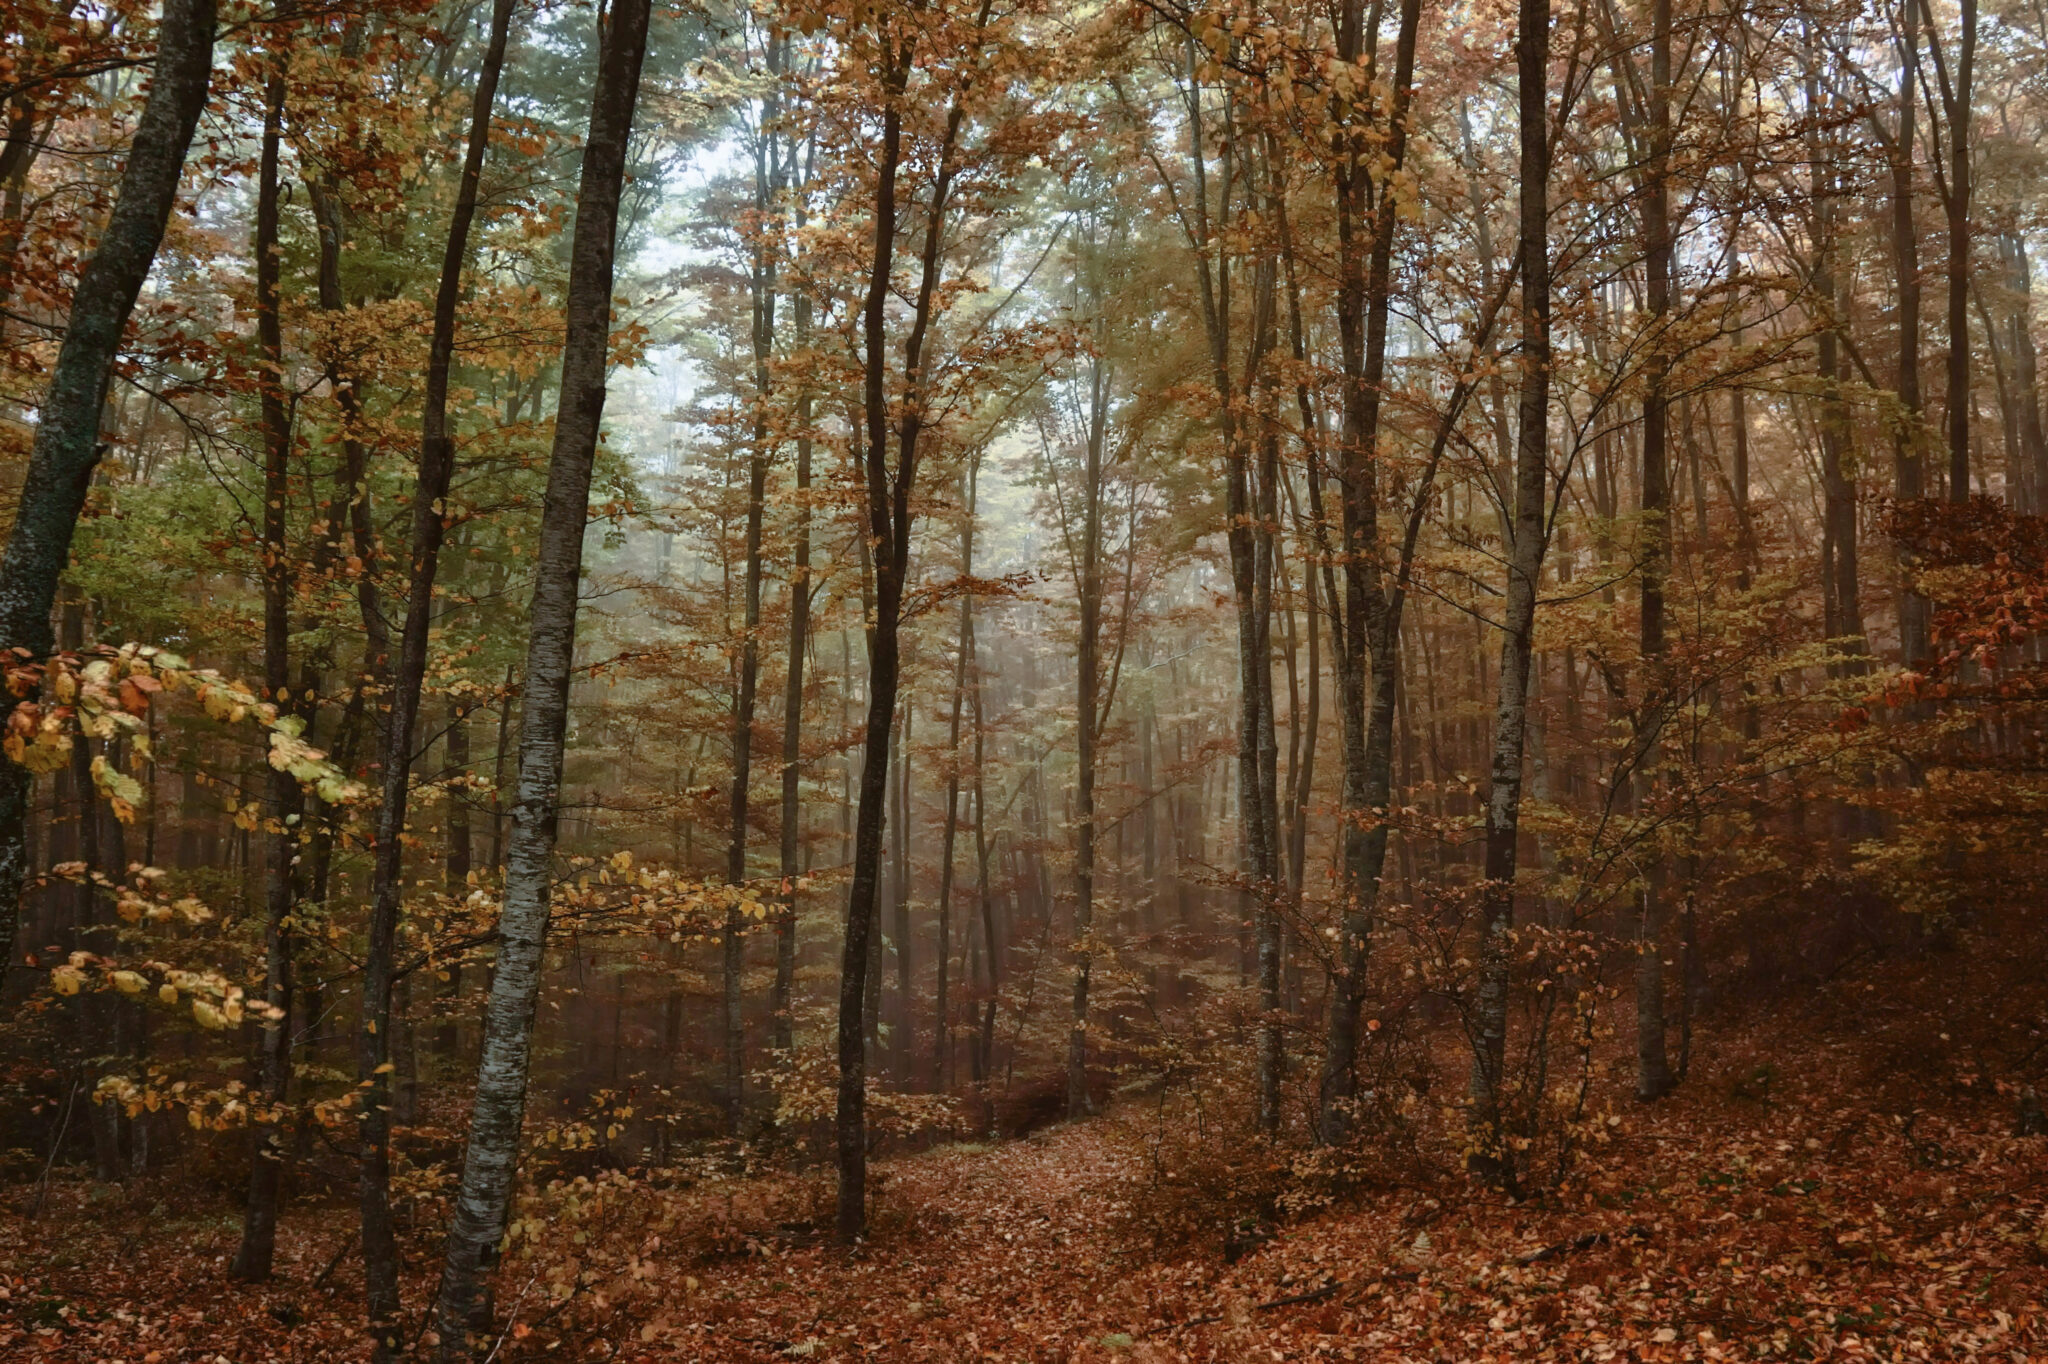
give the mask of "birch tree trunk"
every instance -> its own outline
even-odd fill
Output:
[[[486,1015],[478,1080],[459,1189],[452,1208],[436,1316],[440,1359],[453,1363],[472,1352],[471,1330],[488,1323],[483,1282],[505,1234],[523,1120],[547,929],[580,578],[590,487],[603,414],[619,207],[650,19],[650,0],[613,0],[604,25],[572,238],[558,408],[538,550],[524,691],[516,799],[508,846],[499,948]]]

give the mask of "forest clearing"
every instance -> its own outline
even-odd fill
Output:
[[[226,1364],[274,1360],[2026,1360],[2048,1354],[2048,463],[2036,264],[2048,229],[2048,9],[2017,0],[0,0],[0,1359]]]

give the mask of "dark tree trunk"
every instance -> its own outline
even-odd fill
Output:
[[[908,487],[899,498],[888,476],[888,422],[886,320],[897,229],[897,179],[901,150],[901,115],[896,98],[907,81],[910,52],[902,52],[884,79],[888,94],[878,159],[871,275],[864,312],[865,467],[857,470],[866,494],[863,545],[873,539],[875,598],[867,632],[869,653],[868,704],[855,824],[852,876],[846,909],[837,1035],[839,1078],[836,1107],[837,1234],[848,1243],[865,1235],[866,1151],[865,1119],[867,986],[882,857],[885,811],[889,796],[888,765],[899,678],[900,583],[895,550],[901,537],[907,555],[907,523],[899,537],[898,520],[908,521]]]
[[[1972,267],[1972,154],[1970,143],[1978,11],[1977,0],[1960,0],[1959,49],[1948,121],[1951,140],[1948,212],[1948,374],[1949,499],[1957,503],[1967,502],[1970,495],[1971,358],[1968,322]]]
[[[942,842],[937,931],[937,980],[932,1082],[935,1091],[945,1088],[952,1045],[949,988],[951,909],[955,881],[954,858],[959,823],[960,773],[960,741],[972,639],[973,593],[962,591],[957,651],[948,733],[947,786]],[[970,454],[962,512],[961,549],[963,575],[972,575],[976,505],[980,452]]]
[[[1098,358],[1087,366],[1090,388],[1082,490],[1083,503],[1078,560],[1078,634],[1076,664],[1077,768],[1076,776],[1075,891],[1072,997],[1066,1065],[1066,1114],[1076,1119],[1093,1111],[1087,1084],[1087,1025],[1093,958],[1090,937],[1093,932],[1097,841],[1095,789],[1101,728],[1101,621],[1103,590],[1101,568],[1103,453],[1108,411],[1107,368]]]
[[[375,818],[371,905],[357,1050],[358,1083],[361,1093],[359,1189],[367,1312],[375,1359],[391,1359],[402,1347],[398,1249],[389,1195],[390,1138],[393,1100],[393,994],[399,978],[396,950],[402,900],[403,846],[416,727],[430,644],[439,555],[448,521],[446,504],[454,463],[454,443],[447,429],[448,390],[463,272],[514,0],[494,0],[489,38],[473,100],[466,155],[441,267],[426,376],[408,566],[408,602],[395,666],[390,681],[379,808]]]
[[[1917,97],[1914,78],[1918,68],[1918,0],[1901,0],[1899,110],[1898,130],[1890,145],[1892,248],[1897,297],[1898,331],[1898,364],[1896,380],[1900,406],[1900,429],[1894,444],[1894,494],[1901,502],[1925,496],[1926,444],[1920,376],[1920,322],[1921,290],[1917,231],[1914,218],[1912,178],[1915,156]],[[1928,599],[1902,585],[1898,598],[1902,661],[1909,668],[1919,665],[1930,647]],[[1910,564],[1900,563],[1902,578],[1910,572]]]
[[[445,744],[445,762],[449,776],[462,783],[451,792],[445,827],[444,884],[446,894],[458,903],[467,897],[473,865],[474,839],[467,779],[471,776],[472,752],[469,724],[470,704],[452,698],[449,703]],[[445,964],[446,979],[441,990],[441,1015],[437,1022],[432,1049],[436,1060],[447,1063],[457,1056],[460,1039],[458,1025],[463,979],[463,957],[459,953]]]
[[[264,506],[261,520],[265,691],[282,714],[298,714],[303,721],[309,706],[294,698],[289,682],[290,607],[293,589],[287,522],[292,428],[284,397],[280,307],[279,170],[288,50],[280,46],[267,54],[272,68],[266,82],[254,237],[256,321],[261,421],[264,446]],[[265,1003],[276,1013],[261,1024],[256,1055],[255,1093],[265,1107],[280,1111],[286,1099],[291,1069],[294,941],[290,927],[300,885],[299,860],[303,796],[291,774],[272,767],[267,774],[267,818],[275,823],[267,840],[270,858],[265,885]],[[272,1271],[286,1131],[280,1117],[256,1127],[242,1239],[231,1269],[236,1278],[252,1282],[268,1279]]]
[[[166,0],[162,13],[153,81],[124,165],[114,208],[78,281],[64,335],[43,399],[9,538],[0,560],[0,648],[21,648],[40,658],[52,649],[51,613],[80,512],[103,449],[99,435],[114,363],[128,318],[151,267],[175,201],[186,153],[208,95],[215,26],[215,0]],[[12,961],[21,892],[28,873],[26,830],[33,783],[25,769],[0,760],[0,978]]]
[[[885,13],[878,23],[885,57],[881,146],[878,151],[870,275],[863,312],[863,410],[867,456],[859,473],[865,498],[864,543],[873,540],[874,600],[869,637],[869,702],[846,918],[837,1026],[839,1077],[835,1117],[838,1182],[836,1229],[841,1241],[852,1242],[866,1234],[865,996],[879,881],[892,728],[900,681],[900,626],[912,527],[911,497],[918,467],[918,442],[924,426],[923,349],[936,304],[944,224],[956,169],[953,158],[965,111],[957,100],[948,111],[924,228],[918,285],[903,349],[903,394],[891,468],[888,379],[887,322],[899,212],[898,176],[902,154],[901,100],[915,55],[915,34],[894,34]],[[986,0],[978,27],[987,23]]]
[[[1517,44],[1520,175],[1518,244],[1522,324],[1514,500],[1495,730],[1487,801],[1480,976],[1475,1011],[1475,1061],[1470,1084],[1480,1148],[1475,1165],[1496,1176],[1509,1173],[1501,1128],[1507,1005],[1530,665],[1537,586],[1545,550],[1548,412],[1551,360],[1549,259],[1547,245],[1549,150],[1547,100],[1549,0],[1519,0]]]
[[[750,821],[753,735],[758,689],[764,502],[772,450],[769,416],[777,291],[776,250],[765,234],[771,207],[781,188],[781,160],[772,125],[777,100],[771,90],[755,147],[755,208],[764,224],[757,238],[751,279],[755,414],[747,468],[748,495],[744,552],[743,621],[731,731],[732,780],[728,812],[730,825],[726,874],[727,884],[737,887],[747,880],[747,846]],[[728,1134],[737,1137],[743,1131],[745,1030],[741,996],[744,967],[745,922],[737,904],[728,908],[722,939],[722,972],[724,1090]],[[782,41],[770,39],[771,71]]]
[[[807,388],[798,398],[796,452],[796,527],[790,583],[790,612],[781,755],[780,858],[781,898],[776,927],[776,968],[772,1005],[775,1048],[785,1052],[793,1045],[792,992],[797,953],[796,918],[799,872],[801,749],[805,668],[809,636],[811,593],[811,544],[812,398]],[[795,342],[800,350],[808,343],[811,304],[808,295],[800,294],[795,302]]]
[[[1391,254],[1398,217],[1384,189],[1376,206],[1370,202],[1370,152],[1355,141],[1348,148],[1337,188],[1340,241],[1338,319],[1344,371],[1340,482],[1344,563],[1341,628],[1333,621],[1342,732],[1341,914],[1317,1113],[1320,1139],[1335,1145],[1348,1137],[1356,1085],[1354,1069],[1370,939],[1389,835],[1400,593],[1415,539],[1411,529],[1391,592],[1377,551],[1380,504],[1376,462],[1391,289]],[[1420,20],[1420,0],[1403,0],[1397,42],[1388,172],[1400,171],[1405,157],[1407,113]],[[1351,0],[1337,46],[1355,59],[1363,38],[1362,6]],[[1415,491],[1418,504],[1428,496],[1427,483]],[[1358,235],[1369,227],[1369,247]]]
[[[1643,437],[1640,492],[1644,539],[1639,570],[1641,678],[1637,722],[1640,751],[1637,769],[1638,799],[1653,795],[1659,763],[1659,738],[1672,690],[1665,655],[1665,585],[1671,569],[1673,515],[1670,482],[1668,385],[1671,361],[1665,330],[1672,305],[1673,231],[1669,208],[1671,61],[1671,0],[1652,0],[1651,61],[1643,219],[1647,274],[1648,326],[1652,331],[1643,414]],[[1667,1094],[1674,1082],[1667,1050],[1662,932],[1665,915],[1662,852],[1650,847],[1640,910],[1636,983],[1637,1064],[1637,1099],[1652,1100]]]
[[[524,1112],[548,920],[581,567],[591,481],[604,407],[619,206],[649,26],[651,0],[613,0],[603,30],[571,246],[560,389],[532,600],[516,800],[508,849],[499,947],[485,1019],[483,1047],[460,1184],[452,1210],[436,1314],[440,1357],[451,1364],[471,1354],[474,1329],[488,1325],[483,1282],[505,1234]]]

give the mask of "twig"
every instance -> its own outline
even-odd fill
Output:
[[[56,1157],[68,1132],[68,1126],[82,1080],[75,1080],[67,1099],[58,1130],[53,1140],[45,1168],[38,1182],[35,1198],[27,1213],[29,1221],[39,1217],[46,1195],[49,1181]]]
[[[360,1228],[350,1233],[342,1242],[319,1275],[311,1283],[308,1291],[318,1291],[326,1282],[356,1243],[360,1234]]]
[[[1257,1303],[1250,1310],[1263,1311],[1321,1300],[1333,1296],[1347,1285],[1344,1281],[1334,1281],[1317,1289]],[[1169,1323],[1158,1329],[1163,1332],[1178,1331],[1225,1320],[1225,1313],[1215,1313],[1190,1318],[1178,1323]]]
[[[539,1279],[539,1270],[537,1269],[521,1288],[508,1315],[506,1326],[482,1363],[491,1364],[497,1357],[517,1324],[519,1309],[532,1286]]]
[[[1515,1257],[1515,1263],[1527,1265],[1554,1259],[1566,1254],[1584,1251],[1609,1243],[1612,1239],[1610,1233],[1602,1231],[1583,1234],[1570,1240],[1556,1243]],[[1646,1240],[1651,1234],[1650,1229],[1640,1224],[1629,1226],[1622,1234],[1634,1240]]]
[[[1334,1281],[1320,1288],[1256,1304],[1256,1310],[1268,1310],[1317,1301],[1332,1296],[1345,1286],[1342,1281]]]

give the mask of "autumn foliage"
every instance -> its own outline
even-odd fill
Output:
[[[1971,0],[1809,0],[1770,10],[1687,1],[1007,1],[0,4],[0,1358],[90,1360],[2024,1359],[2048,1354],[2048,923],[2048,451],[2037,350],[2048,32],[2037,6]]]

